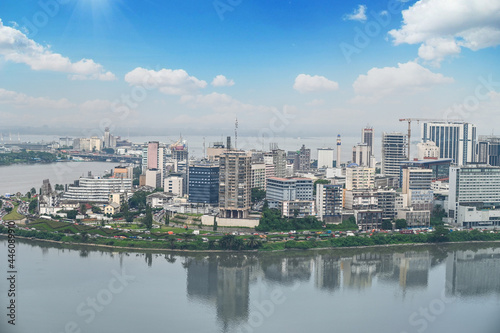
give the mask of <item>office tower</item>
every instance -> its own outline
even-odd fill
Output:
[[[220,155],[219,164],[220,169],[219,184],[219,206],[220,216],[226,218],[247,218],[249,213],[251,198],[251,156],[243,151],[229,150]]]
[[[399,178],[400,172],[400,168],[401,162],[407,161],[406,148],[406,135],[398,132],[387,133],[383,132],[382,135],[382,168],[381,172],[386,176],[396,177]]]
[[[132,188],[132,179],[120,178],[104,178],[88,176],[89,177],[80,177],[77,185],[72,185],[68,186],[68,190],[63,194],[63,201],[70,202],[79,202],[108,203],[110,194],[118,192],[130,192]]]
[[[500,166],[500,137],[496,136],[479,136],[476,152],[477,157],[476,162],[483,164],[488,164],[492,166]]]
[[[352,150],[353,157],[352,158],[352,162],[357,164],[360,166],[373,167],[373,160],[371,152],[371,148],[365,143],[359,143],[359,144],[353,147]]]
[[[267,180],[266,199],[268,202],[270,208],[281,208],[284,201],[313,201],[313,183],[312,179],[306,178],[286,178],[272,177]]]
[[[317,167],[318,169],[325,168],[332,168],[333,166],[334,156],[334,152],[332,148],[319,148],[317,149],[318,153]]]
[[[456,164],[461,165],[474,162],[475,157],[476,139],[476,126],[470,123],[448,122],[426,122],[422,124],[422,142],[433,141],[439,149],[439,158],[452,158]]]
[[[362,129],[362,143],[368,144],[367,145],[369,149],[369,154],[372,155],[373,155],[374,149],[373,151],[373,146],[374,132],[373,127],[366,127]]]
[[[336,141],[337,150],[336,163],[336,167],[339,168],[341,167],[341,137],[339,133],[337,136],[337,143]]]
[[[472,165],[468,166],[450,166],[449,190],[448,207],[448,217],[455,223],[463,224],[468,209],[472,211],[479,207],[478,215],[471,219],[478,224],[467,225],[468,227],[479,226],[500,226],[500,220],[496,218],[489,222],[486,215],[491,213],[484,212],[483,216],[481,217],[482,212],[480,211],[482,207],[487,208],[492,211],[499,211],[494,208],[500,206],[500,167],[479,165]],[[460,206],[463,206],[462,214],[459,214],[460,210]]]
[[[218,204],[219,184],[219,166],[205,163],[199,163],[197,164],[193,164],[189,166],[189,202],[198,203],[204,203],[213,205]]]
[[[382,219],[390,220],[391,221],[395,219],[396,213],[396,199],[397,193],[394,189],[387,190],[377,190],[378,204],[378,208],[382,210]]]
[[[342,210],[343,192],[342,185],[320,184],[316,184],[316,208],[318,219],[322,221],[329,222],[336,222],[340,219]]]
[[[277,177],[286,177],[286,164],[287,160],[285,151],[277,148],[275,145],[274,148],[269,152],[263,154],[263,158],[264,162],[268,168],[271,164],[273,167],[273,175]]]
[[[186,161],[187,163],[188,157],[188,147],[185,140],[182,140],[182,136],[178,141],[170,145],[171,155],[172,159],[176,161]]]
[[[432,181],[433,172],[431,169],[427,169],[414,167],[402,167],[401,187],[404,194],[408,193],[412,190],[430,190]]]
[[[159,146],[159,142],[157,141],[150,141],[147,146],[147,169],[159,169],[159,152],[158,154]]]

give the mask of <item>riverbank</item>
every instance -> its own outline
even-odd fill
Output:
[[[258,253],[281,252],[293,252],[308,250],[313,250],[317,251],[326,250],[346,250],[378,248],[411,247],[409,248],[417,247],[447,245],[470,244],[479,244],[483,245],[494,244],[499,244],[500,240],[480,240],[447,242],[425,243],[406,243],[375,245],[367,245],[336,247],[329,246],[321,247],[314,247],[302,249],[293,247],[278,249],[265,249],[231,250],[209,249],[200,250],[180,249],[158,248],[153,248],[133,247],[110,245],[103,244],[60,241],[32,237],[16,236],[17,238],[29,241],[37,241],[63,245],[72,246],[83,246],[89,248],[118,250],[132,252],[144,252],[177,253]],[[8,238],[7,234],[0,234],[0,238]],[[287,241],[291,242],[295,241]]]

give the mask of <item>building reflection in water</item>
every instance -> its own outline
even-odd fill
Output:
[[[494,293],[500,295],[500,248],[483,249],[462,251],[456,251],[450,254],[446,261],[446,291],[447,295],[458,296],[476,296]]]

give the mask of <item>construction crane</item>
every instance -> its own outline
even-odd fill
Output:
[[[413,121],[417,121],[417,123],[421,122],[441,122],[445,123],[454,122],[463,122],[463,120],[461,119],[445,119],[447,120],[441,119],[437,119],[417,118],[402,118],[404,119],[399,119],[400,122],[406,121],[408,124],[407,140],[407,144],[408,150],[407,149],[408,154],[408,158],[409,162],[411,158],[410,156],[411,136],[411,122]]]

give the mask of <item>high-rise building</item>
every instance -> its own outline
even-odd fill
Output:
[[[68,186],[68,190],[64,193],[63,200],[71,202],[83,202],[104,203],[108,203],[110,194],[120,192],[130,192],[132,188],[132,179],[120,178],[108,178],[92,177],[83,177],[79,178],[78,185]]]
[[[401,183],[402,193],[408,194],[412,190],[430,190],[432,181],[433,173],[431,169],[427,169],[414,167],[402,167]]]
[[[164,192],[172,193],[173,194],[179,196],[184,196],[185,192],[185,177],[183,177],[183,174],[171,174],[165,178],[164,181]]]
[[[382,168],[381,172],[386,176],[390,176],[399,178],[401,161],[402,162],[407,160],[406,149],[406,135],[397,132],[389,133],[383,132],[382,135]]]
[[[323,168],[332,168],[333,166],[334,156],[334,152],[332,148],[318,148],[317,150],[318,154],[317,167],[318,169]]]
[[[359,143],[359,144],[353,147],[352,150],[353,157],[352,158],[352,162],[357,164],[360,166],[373,167],[373,160],[371,152],[371,148],[365,143]]]
[[[476,126],[470,123],[454,122],[424,122],[421,127],[422,133],[422,142],[433,141],[439,149],[439,158],[452,158],[456,164],[463,165],[474,162],[475,158],[476,138]]]
[[[339,168],[341,167],[341,137],[339,133],[337,136],[336,147],[337,145],[336,167]]]
[[[286,178],[272,177],[267,180],[266,198],[270,208],[279,208],[283,201],[293,201],[297,200],[302,201],[313,201],[313,183],[312,179],[306,178]]]
[[[319,220],[327,222],[335,222],[340,221],[342,210],[343,194],[342,185],[320,184],[316,184],[316,209],[317,215]]]
[[[159,147],[159,142],[157,141],[150,141],[147,146],[147,169],[160,169],[159,152],[158,153]]]
[[[310,170],[310,165],[311,161],[310,156],[310,149],[306,148],[303,144],[299,151],[293,152],[288,151],[288,159],[293,159],[294,169],[294,171],[305,171]]]
[[[229,150],[220,155],[219,164],[220,169],[219,184],[219,206],[220,216],[224,218],[247,218],[249,212],[251,201],[251,156],[243,151]]]
[[[488,164],[492,166],[500,166],[500,136],[479,136],[476,152],[477,157],[476,158],[476,162],[483,164]]]
[[[198,203],[204,203],[213,205],[218,204],[219,184],[219,166],[205,163],[200,163],[198,164],[193,164],[189,166],[189,202]]]
[[[479,165],[472,165],[468,166],[451,166],[450,170],[448,208],[448,217],[455,223],[459,223],[458,214],[459,206],[475,206],[481,208],[483,207],[491,209],[500,206],[500,167]],[[487,224],[491,225],[490,221],[484,221],[483,226]],[[498,227],[500,220],[495,223]]]
[[[375,170],[374,168],[364,167],[347,167],[346,170],[346,182],[345,187],[347,191],[356,190],[366,190],[374,188]]]
[[[362,143],[364,143],[368,146],[370,155],[373,155],[374,149],[373,151],[373,146],[374,132],[373,127],[366,127],[362,129]]]
[[[266,189],[266,164],[262,163],[255,163],[251,164],[251,188],[258,188],[264,190]]]

